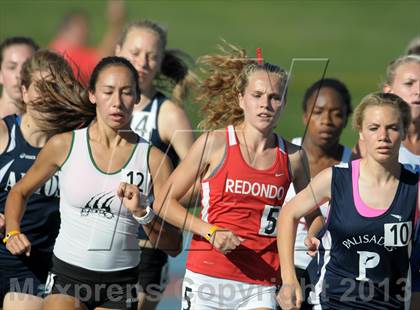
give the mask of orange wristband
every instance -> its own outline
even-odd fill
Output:
[[[3,243],[6,244],[7,242],[12,236],[20,234],[21,232],[17,230],[13,230],[9,232],[8,232],[3,240]]]
[[[210,241],[212,237],[215,232],[216,231],[220,229],[218,226],[214,225],[213,225],[204,237],[206,240],[210,242]]]

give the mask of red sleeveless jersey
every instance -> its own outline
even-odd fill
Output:
[[[245,239],[238,248],[226,255],[214,248],[210,243],[200,236],[194,234],[191,244],[187,262],[187,269],[200,274],[248,283],[266,285],[280,284],[280,267],[276,242],[277,226],[277,218],[290,184],[288,157],[284,140],[279,137],[275,162],[270,168],[263,170],[257,170],[246,163],[242,156],[233,125],[226,128],[227,149],[223,163],[214,175],[202,181],[201,186],[202,207],[201,218],[207,222],[230,230],[239,236]]]

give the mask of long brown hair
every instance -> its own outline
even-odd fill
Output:
[[[21,83],[27,90],[33,82],[40,96],[35,101],[27,103],[37,112],[36,120],[41,130],[51,135],[73,130],[80,127],[86,126],[96,115],[96,107],[89,102],[87,90],[82,85],[75,77],[71,68],[64,58],[57,54],[48,50],[39,50],[23,64],[21,74]],[[35,82],[33,79],[36,72],[42,73],[42,77]]]
[[[243,110],[239,107],[238,95],[243,94],[248,83],[249,76],[254,72],[262,70],[271,73],[277,74],[281,79],[283,99],[284,101],[286,92],[288,75],[286,71],[278,66],[268,63],[259,64],[255,59],[248,58],[244,49],[235,46],[225,42],[224,46],[219,46],[221,54],[201,56],[198,62],[203,66],[201,70],[205,77],[199,86],[196,100],[202,104],[202,111],[205,117],[199,125],[200,128],[207,129],[214,129],[224,127],[230,124],[236,125],[240,123],[244,120]]]

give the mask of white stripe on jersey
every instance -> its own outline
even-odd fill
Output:
[[[16,147],[16,124],[13,124],[13,126],[10,133],[9,138],[10,136],[10,141],[8,149],[7,148],[6,152],[10,152],[14,150]]]
[[[234,127],[233,125],[229,125],[228,127],[229,141],[229,145],[232,146],[237,144],[237,141],[236,140]]]
[[[329,262],[331,257],[330,255],[330,251],[332,243],[331,236],[330,232],[327,230],[322,238],[322,243],[325,251],[324,252],[324,263],[321,268],[321,273],[319,279],[314,288],[314,291],[310,292],[309,297],[309,303],[314,305],[313,309],[315,310],[322,309],[322,306],[320,304],[320,295],[322,292],[325,276],[326,271],[326,267]],[[319,256],[318,259],[319,261]]]
[[[202,220],[206,222],[208,222],[208,211],[210,204],[210,189],[209,182],[205,182],[203,183],[202,184]]]

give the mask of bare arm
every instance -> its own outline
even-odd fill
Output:
[[[180,203],[181,199],[194,183],[197,175],[202,175],[207,169],[209,165],[213,167],[210,160],[214,159],[216,153],[225,147],[225,138],[219,139],[216,134],[213,132],[204,134],[195,142],[185,159],[180,164],[169,178],[158,195],[154,205],[155,211],[159,213],[162,218],[179,228],[190,231],[203,237],[207,236],[213,225],[204,221],[188,212]],[[220,228],[217,234],[212,234],[210,241],[216,248],[225,253],[234,249],[240,244],[240,239],[230,231]]]
[[[59,168],[66,158],[70,149],[72,138],[72,133],[66,133],[55,136],[49,140],[39,154],[36,160],[27,173],[11,190],[7,199],[5,208],[6,228],[6,232],[15,231],[20,231],[20,223],[26,207],[26,202],[32,193],[44,184]],[[29,255],[30,247],[29,242],[23,234],[19,234],[10,238],[6,245],[10,252],[15,255],[25,252]]]
[[[162,105],[158,120],[159,134],[164,142],[168,144],[171,144],[181,161],[185,158],[187,154],[194,142],[194,133],[191,124],[185,111],[180,107],[169,100],[166,100],[164,104]],[[180,201],[183,206],[189,208],[195,207],[200,194],[199,189],[199,180],[197,177],[197,183],[192,186]]]
[[[179,254],[182,248],[182,234],[180,230],[168,223],[164,222],[161,217],[147,225],[142,225],[151,243],[172,256],[175,256]],[[168,179],[172,171],[172,166],[167,156],[164,155],[161,151],[154,147],[152,147],[149,157],[149,163],[153,184],[153,192],[155,197],[159,195],[165,183]]]
[[[182,108],[168,100],[162,105],[158,120],[159,133],[163,141],[168,144],[171,144],[180,159],[183,160],[186,156],[194,142],[194,136],[190,121],[189,120],[186,113]]]
[[[108,0],[107,5],[106,12],[107,28],[102,40],[98,46],[98,52],[101,58],[109,56],[114,55],[114,50],[119,36],[123,28],[127,14],[125,1],[121,0]]]
[[[332,168],[327,168],[318,174],[305,189],[299,193],[288,203],[282,209],[279,218],[279,227],[277,239],[281,265],[281,275],[284,288],[279,292],[278,299],[283,308],[288,309],[299,306],[302,300],[302,294],[300,286],[296,276],[294,264],[294,245],[296,234],[296,222],[303,216],[311,212],[325,202],[331,198],[331,190]]]
[[[298,193],[305,188],[306,188],[309,183],[310,179],[310,172],[309,163],[305,152],[303,149],[292,144],[289,144],[288,147],[289,151],[290,167],[292,174],[292,180],[296,193]],[[309,228],[308,233],[309,236],[314,236],[321,229],[324,224],[324,221],[321,213],[318,208],[305,216],[305,220]]]

